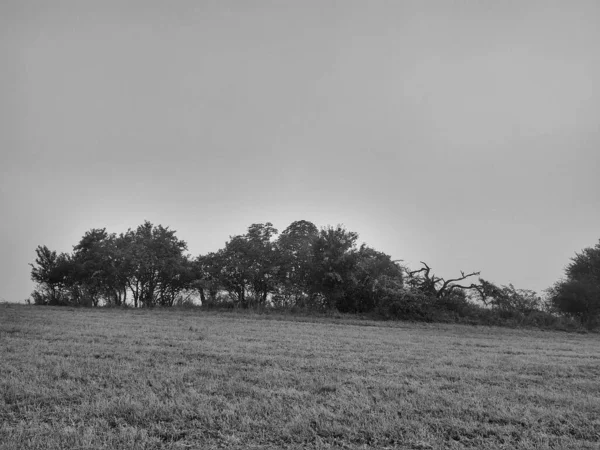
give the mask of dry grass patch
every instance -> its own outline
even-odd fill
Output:
[[[464,326],[366,322],[338,323],[334,320],[297,321],[284,317],[201,312],[197,310],[137,310],[81,309],[0,305],[0,449],[104,448],[343,448],[460,449],[464,448],[595,449],[600,447],[600,348],[598,335]]]

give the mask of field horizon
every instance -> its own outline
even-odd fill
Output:
[[[128,309],[59,307],[0,304],[0,449],[118,448],[183,449],[251,448],[440,449],[484,448],[489,449],[598,449],[600,444],[600,339],[597,334],[467,325],[372,321],[357,319],[233,313],[195,309]]]

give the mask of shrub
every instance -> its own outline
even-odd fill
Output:
[[[384,288],[379,289],[377,293],[379,300],[379,304],[377,308],[377,313],[383,317],[389,319],[404,319],[422,321],[434,321],[436,316],[435,307],[435,299],[425,295],[423,293],[403,288]]]

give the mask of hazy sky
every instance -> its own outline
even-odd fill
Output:
[[[0,9],[0,299],[22,301],[34,288],[28,277],[37,244],[69,252],[86,230],[102,227],[119,233],[146,220],[174,228],[194,255],[219,249],[231,235],[243,233],[251,223],[271,221],[281,231],[294,220],[311,220],[318,226],[342,224],[361,235],[359,240],[417,267],[423,259],[443,278],[474,269],[493,282],[541,291],[558,279],[573,253],[598,242],[600,231],[600,1],[574,1],[267,1],[93,1],[1,0]]]

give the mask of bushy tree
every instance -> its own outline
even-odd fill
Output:
[[[41,304],[56,305],[67,304],[71,302],[71,293],[69,289],[70,281],[70,275],[72,272],[72,261],[69,255],[64,253],[59,254],[44,245],[36,248],[36,255],[35,264],[29,264],[32,268],[31,273],[31,278],[36,284],[36,289],[32,294],[33,299],[35,304]]]
[[[277,241],[277,246],[279,255],[279,270],[277,276],[278,288],[274,300],[278,306],[306,305],[311,293],[311,276],[314,259],[314,247],[320,231],[313,223],[303,220],[292,222],[281,234]]]
[[[250,289],[252,294],[251,305],[263,306],[267,305],[269,295],[276,291],[277,275],[279,271],[280,259],[280,255],[276,243],[274,239],[278,232],[270,222],[263,224],[252,224],[244,237],[246,241],[248,252],[246,256],[250,278]]]
[[[571,260],[565,271],[565,278],[557,283],[547,291],[552,305],[560,312],[579,319],[581,323],[590,327],[595,326],[600,319],[600,242],[593,247],[584,249],[581,253],[577,253]]]
[[[489,281],[479,278],[479,284],[476,288],[478,294],[477,297],[483,304],[502,313],[519,313],[528,314],[535,311],[540,311],[542,307],[542,300],[535,291],[524,289],[517,289],[511,283],[507,286],[499,286]]]
[[[311,266],[310,283],[311,295],[318,298],[322,299],[322,306],[326,308],[337,308],[341,310],[348,310],[347,285],[352,282],[352,278],[357,262],[357,253],[356,242],[359,234],[346,230],[342,225],[325,227],[321,230],[314,244],[314,251],[313,262]]]
[[[277,274],[279,269],[279,255],[274,239],[277,231],[270,222],[263,224],[251,224],[246,234],[233,236],[226,243],[224,248],[201,259],[205,265],[206,279],[215,281],[225,290],[229,293],[235,305],[244,308],[267,305],[269,295],[276,291]]]
[[[96,307],[102,300],[107,304],[121,305],[126,299],[126,280],[123,276],[126,271],[115,234],[109,234],[103,229],[93,229],[85,233],[81,240],[73,249],[73,271],[71,275],[71,285],[82,303],[91,303]]]
[[[183,252],[188,249],[185,241],[177,239],[175,231],[161,225],[155,226],[147,221],[135,230],[129,230],[122,238],[125,242],[125,265],[128,274],[127,281],[128,286],[132,292],[135,306],[151,306],[158,305],[167,306],[171,305],[177,292],[187,287],[185,283],[181,284],[181,278],[186,279],[187,262]]]
[[[187,249],[185,242],[177,238],[174,231],[160,225],[156,226],[147,221],[135,230],[130,230],[118,236],[107,233],[105,229],[93,229],[85,233],[78,244],[74,246],[72,254],[58,254],[44,246],[39,246],[36,250],[37,257],[30,276],[39,285],[33,296],[34,302],[48,304],[71,304],[97,306],[102,304],[124,305],[127,299],[127,293],[131,292],[135,306],[172,305],[179,294],[183,291],[190,288],[194,280],[191,260],[182,253]]]
[[[346,280],[344,302],[337,307],[343,311],[352,312],[368,312],[373,310],[378,307],[381,300],[380,287],[392,285],[396,287],[403,286],[403,279],[402,268],[386,254],[375,250],[363,244],[354,255],[355,261],[355,265],[350,277]]]
[[[210,253],[206,255],[200,255],[192,262],[192,269],[194,274],[191,288],[199,294],[203,306],[216,306],[220,299],[220,292],[223,288],[221,277],[221,266],[220,255],[216,253]]]
[[[244,308],[277,306],[335,310],[356,313],[376,312],[386,317],[416,320],[459,320],[464,317],[515,320],[537,315],[542,319],[558,317],[542,311],[541,299],[535,292],[516,288],[512,285],[500,286],[480,278],[478,283],[465,282],[480,272],[464,273],[449,279],[439,278],[425,262],[418,271],[402,267],[388,255],[364,244],[357,246],[358,234],[338,225],[319,229],[310,221],[300,220],[292,223],[280,235],[270,222],[251,224],[245,234],[232,236],[220,250],[192,259],[186,254],[187,244],[171,229],[148,222],[119,235],[107,233],[105,228],[95,228],[85,233],[70,254],[53,252],[45,246],[38,246],[31,276],[38,286],[32,297],[37,304],[126,305],[129,300],[135,307],[168,306],[189,303],[190,296],[198,295],[205,306],[227,306]],[[556,284],[550,291],[552,304],[555,309],[589,324],[600,316],[600,244],[575,256],[566,271],[566,279]]]

